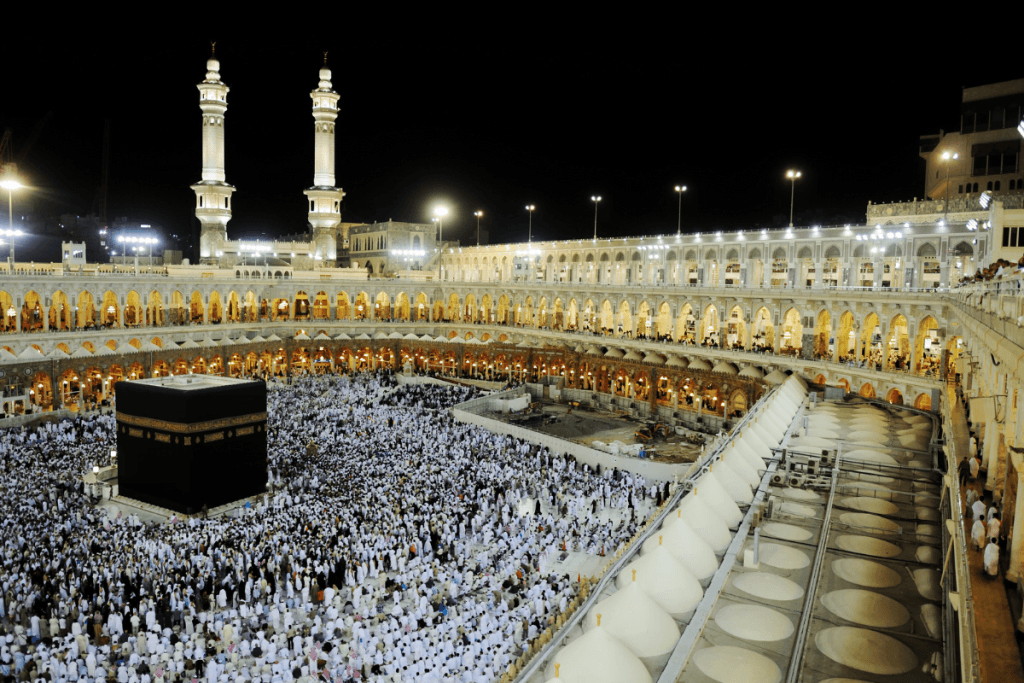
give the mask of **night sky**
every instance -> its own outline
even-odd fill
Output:
[[[593,194],[600,194],[599,236],[621,236],[674,232],[677,219],[676,183],[690,187],[681,207],[684,232],[769,226],[789,222],[789,167],[804,172],[796,188],[797,224],[862,223],[867,201],[908,200],[923,193],[923,161],[917,157],[918,135],[959,128],[960,88],[1024,76],[1024,65],[997,52],[963,61],[953,56],[944,69],[913,40],[872,38],[867,26],[829,27],[827,33],[787,33],[750,17],[742,27],[680,13],[599,24],[526,21],[514,16],[391,24],[339,16],[313,40],[297,27],[280,35],[240,30],[123,31],[93,34],[81,25],[53,31],[42,45],[33,35],[6,35],[4,52],[18,55],[18,68],[7,70],[0,125],[13,129],[15,154],[40,215],[96,211],[104,120],[112,120],[109,217],[126,216],[181,231],[191,230],[194,196],[188,186],[200,179],[201,122],[196,84],[204,78],[210,38],[216,39],[222,77],[231,89],[226,122],[226,179],[237,187],[229,237],[281,235],[305,230],[304,188],[312,184],[313,128],[309,91],[316,87],[322,50],[327,50],[341,110],[337,126],[337,181],[346,192],[343,221],[429,221],[434,205],[450,207],[444,235],[475,243],[475,210],[481,210],[492,242],[526,240],[528,203],[535,204],[533,239],[589,238],[593,230]]]

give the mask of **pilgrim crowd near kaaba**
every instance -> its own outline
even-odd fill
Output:
[[[272,381],[268,388],[268,492],[218,517],[193,516],[152,523],[107,501],[100,507],[82,477],[96,465],[107,465],[114,440],[114,417],[97,415],[0,432],[3,496],[3,561],[0,570],[0,680],[96,683],[192,683],[355,681],[494,681],[566,608],[580,590],[579,577],[558,569],[567,553],[613,554],[662,500],[668,489],[619,470],[597,471],[528,443],[456,421],[446,409],[480,394],[475,387],[397,384],[392,375],[368,374],[295,378],[290,384]]]

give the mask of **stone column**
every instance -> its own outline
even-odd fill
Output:
[[[814,329],[813,327],[809,333],[806,328],[802,328],[800,358],[807,360],[814,360],[814,340],[815,338]]]
[[[1024,523],[1024,467],[1017,467],[1017,492],[1013,514],[1014,524],[1012,536],[1009,540],[1009,567],[1006,574],[1006,578],[1016,583],[1021,571],[1022,557],[1024,557]],[[1005,509],[1002,521],[1008,516]]]
[[[999,474],[1000,463],[1005,456],[1005,447],[1000,430],[995,418],[995,410],[993,406],[993,417],[986,423],[985,430],[983,464],[987,469],[984,487],[986,491],[992,491],[997,488],[996,484]],[[981,399],[987,401],[992,399]]]
[[[890,323],[885,323],[880,325],[882,362],[882,370],[890,370],[889,353],[890,350],[888,345],[890,330]],[[897,341],[897,349],[898,347],[898,339]]]

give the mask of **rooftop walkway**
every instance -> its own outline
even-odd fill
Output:
[[[970,549],[969,556],[971,587],[974,603],[975,626],[979,652],[981,683],[1006,683],[1024,681],[1024,668],[1016,639],[1016,631],[1002,577],[987,577],[983,570],[983,560],[981,551]],[[969,436],[963,406],[955,394],[955,387],[949,386],[948,391],[956,453],[969,453]],[[964,511],[965,534],[970,537],[971,518],[966,506],[966,499],[961,499]],[[962,490],[964,497],[968,488],[972,488],[981,495],[985,494],[981,480],[970,482]]]

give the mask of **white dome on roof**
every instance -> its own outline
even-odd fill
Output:
[[[642,546],[642,553],[647,554],[661,547],[667,548],[671,555],[689,570],[703,586],[707,585],[719,566],[719,562],[713,550],[682,517],[670,517],[659,531],[648,539]]]
[[[738,374],[739,376],[744,377],[758,379],[764,378],[764,372],[757,366],[750,365],[740,370]]]
[[[729,528],[737,528],[743,516],[736,503],[721,485],[713,470],[702,475],[695,484],[695,491],[701,495],[703,502],[724,521]]]
[[[737,375],[738,373],[736,366],[729,362],[723,360],[716,363],[712,370],[715,372],[732,375]]]
[[[597,614],[602,616],[602,627],[628,647],[631,652],[652,670],[663,667],[681,635],[674,619],[650,597],[643,590],[636,582],[630,581],[626,586],[591,608],[584,622],[584,631],[590,631],[597,628]]]
[[[652,678],[645,665],[621,642],[609,633],[604,627],[600,625],[564,647],[550,660],[544,676],[553,677],[555,663],[559,664],[559,678],[566,683],[652,683]]]
[[[776,385],[781,384],[785,381],[787,377],[784,373],[779,370],[775,370],[763,378],[766,383],[772,384]]]
[[[712,370],[712,366],[705,358],[697,357],[689,362],[688,368],[692,370],[701,370],[708,371]]]
[[[693,614],[704,593],[699,582],[685,566],[673,557],[667,548],[661,546],[651,552],[639,557],[625,567],[616,580],[616,584],[620,589],[632,584],[635,570],[635,583],[657,604],[674,619],[687,622]]]
[[[748,487],[757,487],[760,483],[761,477],[753,466],[749,462],[746,455],[742,451],[742,446],[734,442],[723,454],[721,460],[729,466],[740,478]]]
[[[677,509],[677,516],[681,516],[712,549],[718,555],[723,554],[728,547],[732,538],[727,525],[700,497],[691,493],[683,498]]]
[[[753,492],[750,485],[741,477],[737,473],[732,465],[732,461],[725,462],[720,459],[714,463],[718,466],[714,471],[723,487],[736,503],[741,504],[749,504],[753,499]]]

